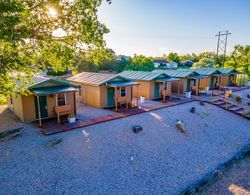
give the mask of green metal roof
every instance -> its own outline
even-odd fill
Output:
[[[139,71],[124,71],[117,75],[119,75],[123,77],[128,78],[132,80],[140,80],[149,81],[154,80],[162,76],[168,78],[169,76],[164,73],[158,72],[160,73],[156,72]]]
[[[32,89],[33,92],[37,95],[47,95],[51,94],[60,93],[73,92],[77,91],[74,87],[64,86],[57,86],[53,87],[47,87]]]
[[[44,84],[51,83],[49,82],[54,83],[55,86],[66,86],[70,87],[79,88],[80,86],[69,83],[70,82],[60,80],[54,79],[51,78],[38,75],[35,75],[33,79],[33,84],[29,87],[30,91],[31,89],[44,87]]]
[[[213,74],[221,74],[223,73],[216,68],[194,68],[196,69],[191,69],[193,70],[199,74],[201,75],[205,75],[209,76]]]
[[[241,73],[233,68],[218,68],[219,71],[224,74],[229,74],[234,73],[239,74]]]
[[[84,72],[82,72],[67,79],[68,81],[80,83],[91,85],[95,85],[99,86],[114,81],[119,78],[125,81],[131,81],[130,79],[122,77],[123,76],[118,75],[102,73]]]
[[[164,73],[169,76],[171,77],[178,78],[187,78],[194,75],[198,75],[199,74],[195,71],[191,69],[178,69],[174,70],[154,70],[151,72],[156,73]]]

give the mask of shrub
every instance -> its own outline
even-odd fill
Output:
[[[248,83],[248,79],[249,79],[247,75],[245,74],[237,76],[236,81],[237,84],[240,85],[247,85]]]
[[[0,95],[0,105],[4,105],[7,104],[7,97],[1,94]]]
[[[235,97],[234,95],[234,100],[238,103],[240,103],[242,101],[242,97],[240,95],[236,95]]]

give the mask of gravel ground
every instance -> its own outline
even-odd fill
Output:
[[[13,112],[9,110],[6,105],[0,105],[0,132],[13,129],[18,128],[22,126],[24,125],[20,122],[20,120],[12,113]]]
[[[99,109],[92,107],[81,104],[77,104],[77,117],[82,120],[90,119],[99,117],[107,115],[116,114],[116,112],[111,111],[107,109]]]
[[[205,189],[204,189],[202,193],[200,193],[201,195],[222,194],[250,194],[250,155],[248,155],[236,163],[235,163],[227,169],[213,182]]]
[[[69,132],[46,137],[39,134],[37,129],[30,125],[25,125],[24,135],[5,142],[0,142],[0,194],[51,193],[49,194],[67,193],[78,194],[82,193],[97,194],[140,194],[144,193],[155,194],[178,194],[187,187],[195,183],[202,178],[209,172],[232,157],[244,146],[250,143],[250,121],[219,108],[208,104],[202,106],[195,102],[162,109],[100,124]],[[188,133],[183,134],[178,131],[175,126],[177,120],[183,120]],[[142,125],[145,130],[135,135],[131,130],[132,125]],[[49,141],[60,137],[63,141],[57,145],[50,147],[44,145]],[[192,106],[196,106],[196,113],[192,114],[189,111]]]

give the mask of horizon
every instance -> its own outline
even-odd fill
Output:
[[[173,1],[169,1],[158,0],[157,2],[138,0],[134,1],[130,0],[125,1],[119,0],[113,0],[111,4],[103,3],[99,9],[98,15],[101,22],[105,24],[111,31],[104,37],[107,47],[113,49],[117,54],[133,56],[134,54],[148,56],[162,56],[171,52],[177,53],[181,55],[196,53],[201,53],[207,51],[216,52],[217,40],[216,34],[220,31],[227,30],[233,34],[228,37],[227,55],[231,53],[234,46],[238,44],[245,45],[250,44],[250,37],[247,32],[250,32],[250,25],[248,24],[250,20],[250,13],[248,9],[250,6],[250,1],[245,0],[235,1],[228,1],[224,0],[218,1],[213,0],[209,1],[201,1],[195,0],[187,1],[181,0]]]

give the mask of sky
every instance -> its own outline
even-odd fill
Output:
[[[110,5],[104,0],[99,10],[98,14],[99,20],[103,23],[110,29],[110,33],[104,36],[108,47],[113,49],[117,54],[130,55],[139,54],[147,56],[160,56],[171,52],[175,52],[181,55],[194,52],[199,53],[205,51],[216,51],[217,41],[216,35],[220,31],[228,30],[233,34],[228,37],[227,55],[233,50],[233,46],[237,44],[245,45],[250,44],[250,0],[113,0]]]

